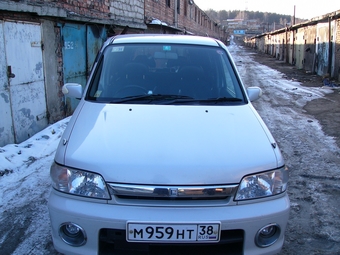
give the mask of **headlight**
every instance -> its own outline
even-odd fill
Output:
[[[252,175],[246,176],[242,179],[235,197],[236,201],[253,199],[271,196],[276,195],[282,193],[286,191],[289,174],[288,173],[288,169],[284,167],[282,168],[266,172],[256,174]]]
[[[87,197],[105,199],[111,199],[107,189],[106,184],[103,178],[99,175],[95,173],[73,169],[61,166],[55,163],[53,163],[50,170],[50,174],[52,179],[52,184],[55,189],[59,191],[71,194]]]

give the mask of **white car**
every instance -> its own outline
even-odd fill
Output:
[[[289,215],[290,205],[287,193],[288,172],[277,144],[251,103],[261,95],[261,89],[256,87],[244,87],[226,47],[223,43],[212,38],[180,35],[122,35],[108,39],[98,54],[86,87],[72,83],[64,84],[63,91],[66,96],[80,98],[79,103],[62,137],[50,172],[53,186],[48,203],[51,221],[53,242],[57,251],[66,254],[236,254],[276,254],[281,250],[284,240],[284,234]]]

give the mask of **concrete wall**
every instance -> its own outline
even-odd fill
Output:
[[[142,29],[146,29],[146,27],[144,23],[144,0],[114,0],[107,1],[107,0],[103,2],[109,2],[109,12],[108,16],[115,21],[116,24],[121,25],[127,25],[132,24],[132,27],[140,28]],[[133,24],[138,24],[138,26],[137,26]]]
[[[64,106],[62,102],[62,97],[61,88],[63,84],[62,81],[62,67],[61,44],[60,31],[59,27],[55,26],[55,22],[47,20],[43,20],[42,25],[42,33],[44,45],[43,56],[45,77],[46,99],[47,104],[48,118],[50,123],[53,123],[63,118],[64,116]]]

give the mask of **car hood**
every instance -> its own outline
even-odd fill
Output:
[[[244,175],[263,171],[275,168],[283,164],[281,155],[273,138],[254,109],[250,104],[238,106],[202,106],[111,104],[106,105],[84,102],[82,106],[76,111],[65,132],[56,155],[56,162],[71,167],[96,172],[102,175],[107,182],[142,184],[193,185],[225,184],[238,183]]]

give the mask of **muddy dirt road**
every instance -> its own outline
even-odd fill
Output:
[[[236,64],[246,86],[258,86],[262,88],[264,94],[254,105],[278,142],[290,171],[289,192],[291,203],[291,212],[286,234],[286,240],[281,255],[301,254],[312,255],[317,254],[330,255],[340,254],[340,155],[339,151],[340,113],[339,103],[340,99],[339,90],[323,87],[321,77],[305,73],[266,55],[261,55],[241,46],[231,45],[229,49],[235,59]],[[280,73],[272,69],[266,69],[265,65],[277,69]]]

